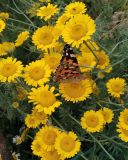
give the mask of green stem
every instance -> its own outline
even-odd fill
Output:
[[[99,60],[96,54],[95,53],[87,43],[86,41],[84,42],[85,44],[89,49],[92,53],[96,59],[96,67],[98,64]]]

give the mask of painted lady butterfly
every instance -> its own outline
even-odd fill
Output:
[[[64,46],[62,60],[61,58],[60,64],[57,68],[55,73],[54,74],[54,79],[53,77],[54,82],[63,82],[76,81],[74,82],[85,79],[85,76],[81,74],[80,68],[79,67],[78,62],[72,48],[71,49],[70,45],[67,44]]]

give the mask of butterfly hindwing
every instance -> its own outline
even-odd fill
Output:
[[[80,69],[78,63],[78,62],[72,48],[71,49],[70,45],[66,44],[64,47],[62,59],[61,58],[60,64],[57,68],[55,73],[54,76],[54,81],[57,82],[61,81],[74,79],[81,76]]]

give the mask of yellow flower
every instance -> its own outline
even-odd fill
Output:
[[[63,43],[59,42],[57,42],[54,48],[53,47],[50,53],[53,52],[62,54],[63,49],[64,45]]]
[[[55,32],[55,28],[51,26],[44,26],[42,27],[37,29],[34,33],[32,37],[33,44],[34,43],[37,47],[38,49],[47,50],[48,48],[52,48],[55,47],[56,43],[56,41],[58,38],[58,33],[56,36]]]
[[[42,145],[42,148],[47,151],[51,151],[54,150],[55,141],[58,136],[59,136],[60,132],[58,129],[52,126],[46,126],[41,129],[39,131],[36,135],[36,139],[38,139]]]
[[[56,137],[55,147],[58,153],[62,155],[60,156],[65,159],[66,158],[70,158],[76,155],[80,150],[80,144],[81,146],[80,140],[79,142],[77,135],[73,132],[68,132],[70,133],[61,132],[63,133],[59,134],[57,138]]]
[[[101,112],[103,115],[105,122],[106,123],[111,123],[114,116],[113,111],[111,109],[104,107],[101,109]]]
[[[118,78],[113,78],[108,81],[106,85],[107,87],[108,93],[110,94],[114,97],[119,98],[123,93],[124,95],[124,91],[126,83],[124,79],[122,78],[116,77]]]
[[[29,37],[29,32],[28,31],[24,31],[20,33],[17,38],[15,42],[15,46],[18,47],[22,45]]]
[[[61,102],[56,99],[56,96],[58,96],[58,94],[55,94],[54,96],[53,92],[55,89],[56,88],[52,87],[51,88],[49,91],[49,87],[47,84],[46,86],[42,86],[36,89],[34,87],[32,90],[29,94],[29,100],[30,98],[29,102],[33,102],[36,106],[36,110],[37,108],[39,112],[44,111],[45,114],[47,114],[51,115],[55,110],[55,108],[58,108],[60,106]]]
[[[37,11],[37,16],[38,16],[46,21],[50,19],[54,14],[58,13],[58,9],[56,5],[54,6],[51,4],[49,2],[47,6],[40,7]]]
[[[56,22],[56,23],[58,26],[62,26],[64,29],[64,26],[69,19],[69,16],[66,14],[62,14],[58,19]]]
[[[94,20],[93,20],[87,15],[77,15],[79,16],[75,16],[68,21],[65,26],[65,29],[62,34],[63,36],[64,41],[69,44],[72,44],[73,48],[74,46],[79,47],[83,42],[84,41],[91,39],[91,37],[95,31],[95,26],[96,28],[95,24]]]
[[[38,139],[34,139],[32,143],[31,148],[33,152],[33,154],[38,156],[41,157],[42,157],[43,149],[42,144]]]
[[[9,18],[9,14],[5,12],[0,12],[0,19],[5,20],[7,20]]]
[[[78,61],[80,68],[82,72],[89,72],[94,68],[96,64],[96,60],[94,56],[91,52],[87,53],[84,53],[80,56],[78,56]]]
[[[104,123],[104,118],[101,112],[100,111],[96,111],[90,110],[91,111],[87,111],[83,114],[85,115],[81,118],[81,125],[83,129],[87,130],[87,132],[100,132],[103,128],[103,126],[105,122]]]
[[[38,87],[36,86],[41,85],[49,81],[50,75],[51,75],[51,71],[48,65],[42,60],[37,60],[37,61],[29,63],[30,64],[26,66],[24,70],[24,75],[23,75],[25,82],[29,85],[35,86]]]
[[[46,54],[43,59],[46,63],[47,64],[49,65],[50,69],[54,72],[59,64],[61,59],[61,55],[58,53],[52,52],[54,53]]]
[[[0,81],[3,82],[14,82],[15,79],[22,75],[23,66],[22,65],[20,61],[16,61],[18,60],[14,58],[14,59],[10,57],[6,58],[8,59],[2,59],[0,62]]]
[[[99,50],[99,46],[96,44],[97,43],[92,40],[88,41],[90,42],[86,42],[87,44],[86,46],[86,44],[82,44],[80,47],[80,51],[83,53],[84,53],[88,52],[87,53],[92,51],[87,47],[87,45],[91,48],[94,52]]]
[[[80,2],[73,2],[75,3],[70,3],[70,4],[66,6],[65,10],[65,14],[67,14],[69,16],[75,16],[76,15],[85,13],[85,12],[87,9],[84,3]]]
[[[119,123],[123,129],[124,129],[128,130],[128,109],[127,108],[123,110],[120,114],[119,119]]]
[[[118,123],[117,127],[118,125],[117,132],[119,132],[119,135],[118,135],[122,141],[127,142],[128,142],[128,129],[121,128],[123,127],[119,124]]]
[[[65,160],[63,159],[62,159],[60,154],[58,154],[58,153],[55,149],[52,151],[45,151],[45,149],[42,153],[42,157],[44,157],[40,160]]]
[[[0,44],[0,56],[7,55],[9,53],[14,51],[15,47],[14,43],[10,42],[4,42]]]
[[[1,19],[0,20],[0,32],[1,32],[5,29],[6,25],[4,21]]]
[[[27,114],[27,116],[25,118],[25,123],[28,128],[35,128],[40,124],[40,120],[39,119],[35,119],[37,118],[35,117],[31,114]]]
[[[41,2],[51,2],[51,0],[38,0]]]
[[[102,70],[103,69],[104,69],[111,64],[109,64],[110,62],[108,55],[102,50],[103,51],[97,52],[96,51],[96,55],[98,59],[98,63],[97,68]]]
[[[59,88],[61,93],[62,93],[62,97],[66,98],[65,99],[65,100],[70,101],[72,101],[74,103],[79,101],[83,101],[87,99],[85,98],[88,98],[92,92],[92,87],[91,83],[92,84],[90,80],[87,79],[79,82],[60,83],[60,84]]]
[[[42,111],[43,112],[39,112],[35,107],[32,111],[32,116],[39,121],[41,122],[39,123],[46,124],[48,118],[46,114]]]

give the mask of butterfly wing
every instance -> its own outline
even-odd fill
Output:
[[[76,78],[81,76],[80,68],[79,67],[78,62],[72,48],[71,48],[67,43],[64,47],[62,59],[61,58],[60,64],[57,68],[55,73],[54,76],[54,81],[57,82],[67,80],[76,79]]]

